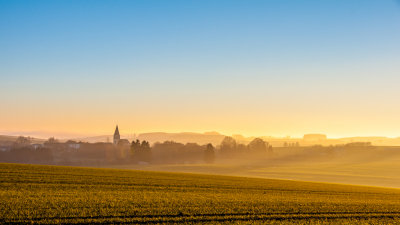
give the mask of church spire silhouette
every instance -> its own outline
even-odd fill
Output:
[[[119,128],[118,130],[118,125],[117,125],[115,130],[114,135],[113,143],[116,145],[117,145],[120,139]]]

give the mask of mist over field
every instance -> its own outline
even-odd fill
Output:
[[[400,169],[400,147],[380,147],[340,149],[318,147],[314,148],[280,148],[274,148],[274,154],[265,159],[258,158],[246,159],[217,160],[214,164],[181,164],[143,165],[139,166],[131,165],[117,166],[114,168],[124,168],[157,171],[166,171],[229,175],[250,177],[282,179],[337,183],[389,187],[393,187],[400,188],[400,175],[398,172]]]
[[[322,182],[350,184],[400,188],[400,147],[374,145],[369,142],[345,142],[368,140],[378,143],[385,143],[389,144],[398,141],[393,139],[375,137],[365,138],[360,137],[356,138],[328,139],[325,135],[319,134],[306,135],[302,138],[269,138],[267,142],[261,138],[248,138],[238,135],[230,137],[214,132],[205,134],[185,133],[175,134],[159,133],[138,135],[138,137],[146,137],[153,142],[122,139],[119,143],[97,142],[92,143],[79,141],[62,141],[52,138],[47,140],[23,137],[3,136],[0,140],[0,162],[45,164],[50,165],[63,165],[108,168],[197,173],[227,175],[250,177],[283,179]],[[114,136],[102,136],[103,139],[113,140]],[[185,144],[177,141],[186,141],[191,141]],[[82,140],[100,140],[91,138]],[[176,141],[165,141],[169,138]],[[195,143],[196,139],[201,144]]]

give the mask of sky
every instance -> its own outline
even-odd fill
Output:
[[[239,134],[250,136],[288,136],[299,137],[307,133],[323,133],[331,137],[360,136],[400,136],[400,40],[400,2],[392,0],[290,0],[196,0],[168,1],[154,0],[114,1],[94,0],[80,1],[74,0],[44,1],[0,0],[0,134],[34,134],[66,136],[111,134],[117,123],[122,134],[162,131],[169,132],[191,131],[196,132],[217,131],[228,135]]]

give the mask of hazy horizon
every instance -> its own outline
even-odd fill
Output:
[[[265,135],[247,135],[239,133],[235,133],[231,134],[224,133],[213,130],[205,131],[179,131],[175,132],[159,131],[149,131],[137,133],[135,132],[129,132],[129,129],[123,129],[119,128],[122,137],[129,137],[133,140],[135,136],[143,134],[161,133],[172,134],[191,134],[189,133],[206,135],[212,134],[216,134],[226,136],[243,136],[243,138],[262,137],[266,138],[287,139],[303,139],[304,135],[315,134],[319,134],[326,135],[327,139],[339,139],[360,137],[361,138],[400,138],[400,136],[392,136],[394,137],[380,135],[360,136],[362,135],[348,136],[330,136],[323,132],[319,132],[305,133],[300,136],[295,136],[287,135],[283,136]],[[68,132],[56,131],[58,132],[50,131],[42,131],[38,130],[26,131],[4,131],[0,130],[0,135],[9,136],[29,136],[35,138],[46,139],[50,137],[54,137],[58,139],[66,139],[85,138],[105,136],[112,136],[114,128],[109,130],[107,133],[86,133]]]

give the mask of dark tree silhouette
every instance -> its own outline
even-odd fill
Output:
[[[29,137],[20,136],[16,139],[15,143],[18,145],[24,146],[25,145],[29,145],[31,142],[29,138]]]
[[[231,155],[236,152],[237,146],[236,140],[234,138],[227,136],[222,140],[220,147],[220,150],[221,154],[226,155]]]
[[[58,143],[58,140],[53,137],[51,137],[44,143],[47,144],[54,144]]]
[[[137,141],[132,141],[131,146],[132,157],[135,162],[150,162],[151,160],[151,148],[149,142],[145,141],[140,142],[139,140],[135,140]]]
[[[256,138],[248,144],[248,149],[253,152],[267,152],[268,143],[267,143],[263,140],[259,138]]]
[[[214,147],[210,142],[208,145],[207,143],[206,149],[204,151],[204,161],[207,163],[213,163],[215,159],[215,154]]]

